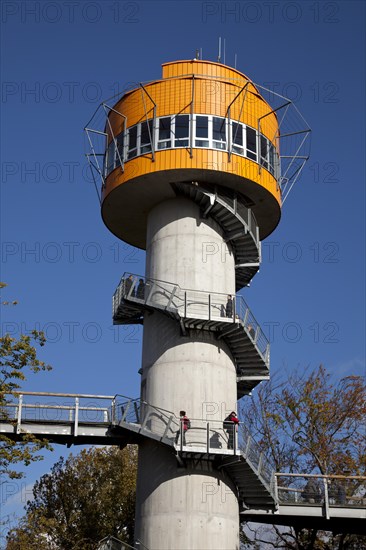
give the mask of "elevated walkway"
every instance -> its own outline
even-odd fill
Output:
[[[249,393],[259,382],[269,379],[269,357],[270,347],[267,339],[242,296],[233,296],[230,311],[227,306],[228,295],[201,291],[183,289],[172,283],[154,280],[133,274],[125,273],[113,297],[113,324],[121,324],[142,323],[145,311],[159,311],[169,316],[179,322],[184,335],[188,329],[205,330],[215,333],[217,339],[224,339],[228,346],[234,358],[237,372],[237,393],[239,398]]]
[[[125,446],[130,443],[138,443],[147,438],[167,446],[183,468],[188,461],[211,460],[215,468],[223,469],[236,486],[240,507],[240,520],[296,527],[303,527],[359,534],[366,534],[366,476],[315,476],[299,474],[276,473],[242,424],[232,449],[228,447],[228,436],[221,420],[191,419],[191,428],[186,434],[185,445],[180,438],[176,444],[176,434],[179,428],[179,420],[173,413],[140,401],[120,396],[108,396],[81,394],[43,393],[23,392],[22,394],[6,396],[7,402],[0,411],[0,435],[15,441],[21,441],[25,435],[31,433],[42,439],[69,446],[76,444],[96,444]],[[307,485],[309,478],[313,478],[317,488],[310,491]]]
[[[200,206],[203,218],[211,217],[223,228],[225,242],[230,242],[234,252],[235,260],[236,292],[248,285],[253,277],[258,272],[261,260],[261,244],[259,238],[259,229],[253,213],[250,208],[245,207],[238,197],[227,189],[221,189],[216,186],[214,193],[196,182],[172,184],[176,193],[186,196]]]
[[[278,505],[276,510],[245,509],[241,513],[241,520],[246,521],[287,526],[299,529],[303,528],[324,530],[336,533],[348,533],[366,535],[366,476],[325,475],[315,475],[275,473],[275,486],[276,500]],[[311,480],[312,490],[309,490],[309,480]]]
[[[234,438],[234,448],[228,448],[228,439],[227,430],[223,428],[223,421],[195,419],[191,419],[191,428],[187,431],[185,445],[182,440],[177,442],[176,437],[180,427],[180,421],[173,413],[140,401],[117,395],[113,397],[107,396],[24,392],[15,399],[11,396],[7,404],[1,411],[0,424],[0,434],[14,441],[20,441],[30,433],[54,443],[70,445],[75,444],[97,444],[125,446],[130,443],[138,445],[144,437],[169,447],[181,466],[185,466],[186,461],[209,460],[213,462],[216,468],[223,468],[237,487],[240,501],[244,504],[268,509],[275,509],[275,497],[273,491],[273,472],[256,448],[255,442],[248,436],[244,442],[242,430],[239,434],[240,446],[245,450],[239,450],[237,438]]]

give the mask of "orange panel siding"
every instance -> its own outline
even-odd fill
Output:
[[[192,168],[201,169],[218,172],[225,174],[234,174],[249,179],[265,188],[276,197],[277,201],[280,202],[280,195],[275,179],[267,170],[263,169],[259,170],[259,165],[249,159],[233,154],[229,163],[227,153],[220,151],[201,149],[193,149],[193,158],[190,158],[189,152],[184,148],[156,152],[155,163],[147,156],[138,157],[125,163],[125,170],[123,174],[121,169],[117,168],[108,176],[104,196],[105,196],[116,187],[131,179],[146,174],[179,168],[184,169]]]

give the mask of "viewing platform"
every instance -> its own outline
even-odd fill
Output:
[[[154,280],[130,273],[125,273],[113,296],[113,324],[125,324],[142,323],[145,311],[159,311],[171,317],[180,323],[184,335],[188,329],[205,330],[214,332],[218,340],[224,339],[228,346],[234,358],[237,372],[237,395],[239,399],[250,392],[259,382],[269,379],[270,344],[242,296],[232,296],[230,306],[228,303],[229,295],[182,289],[173,283]]]
[[[258,449],[253,439],[240,428],[233,440],[233,448],[229,448],[228,430],[223,425],[223,420],[191,419],[191,428],[187,431],[185,441],[177,437],[177,433],[180,429],[180,420],[171,412],[151,405],[138,399],[132,399],[118,395],[113,397],[109,396],[24,392],[16,396],[8,396],[7,405],[1,410],[0,425],[0,434],[14,441],[22,441],[25,435],[30,433],[41,439],[45,439],[52,443],[71,445],[91,444],[117,445],[122,448],[128,444],[139,444],[143,438],[148,438],[169,447],[176,456],[180,466],[184,467],[188,460],[211,460],[216,467],[224,469],[237,487],[238,493],[243,503],[274,509],[275,501],[273,486],[273,470]]]

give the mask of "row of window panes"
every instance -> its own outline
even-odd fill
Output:
[[[137,156],[152,152],[151,142],[156,142],[156,150],[160,150],[190,146],[189,135],[189,114],[171,116],[156,119],[156,127],[153,129],[153,120],[144,121],[130,128],[116,137],[116,145],[113,139],[107,148],[106,161],[106,174],[108,175],[116,166]],[[231,121],[231,151],[237,154],[258,162],[278,179],[278,156],[274,145],[262,134],[258,135],[256,130],[241,123]],[[192,147],[197,148],[207,148],[228,151],[229,120],[221,117],[198,115],[193,115],[193,132]]]

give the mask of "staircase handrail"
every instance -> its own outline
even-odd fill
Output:
[[[239,442],[239,446],[242,450],[245,459],[248,460],[257,472],[260,477],[265,481],[272,491],[274,491],[275,483],[275,465],[271,457],[266,454],[261,450],[260,446],[250,433],[244,422],[240,422],[240,432],[241,437]]]
[[[242,224],[245,228],[246,232],[249,232],[258,246],[260,246],[259,234],[257,230],[258,225],[253,211],[247,207],[235,197],[229,197],[216,187],[215,194],[201,186],[195,186],[195,189],[208,197],[214,197],[215,200],[221,204],[235,216]],[[254,227],[255,231],[252,231]]]
[[[149,303],[154,304],[150,297],[155,284],[162,295],[167,299],[171,306],[165,306],[167,310],[174,305],[178,309],[177,301],[183,306],[185,313],[189,305],[203,305],[208,307],[208,317],[211,318],[212,308],[219,310],[219,305],[215,303],[211,304],[211,297],[221,298],[221,307],[226,303],[229,293],[217,293],[200,290],[188,289],[183,289],[180,285],[165,281],[151,278],[129,272],[125,272],[122,277],[116,290],[113,296],[114,310],[114,315],[118,308],[121,298],[128,299],[132,301],[140,300]],[[236,294],[232,294],[233,300],[232,317],[226,317],[221,315],[227,319],[232,319],[232,323],[241,323],[247,335],[256,346],[267,364],[269,357],[269,341],[250,309],[243,296]],[[137,280],[142,280],[147,291],[147,296],[143,298],[136,296]],[[189,293],[194,293],[197,299],[189,299]],[[199,301],[199,296],[206,297],[205,301]],[[129,279],[131,283],[125,283]]]

